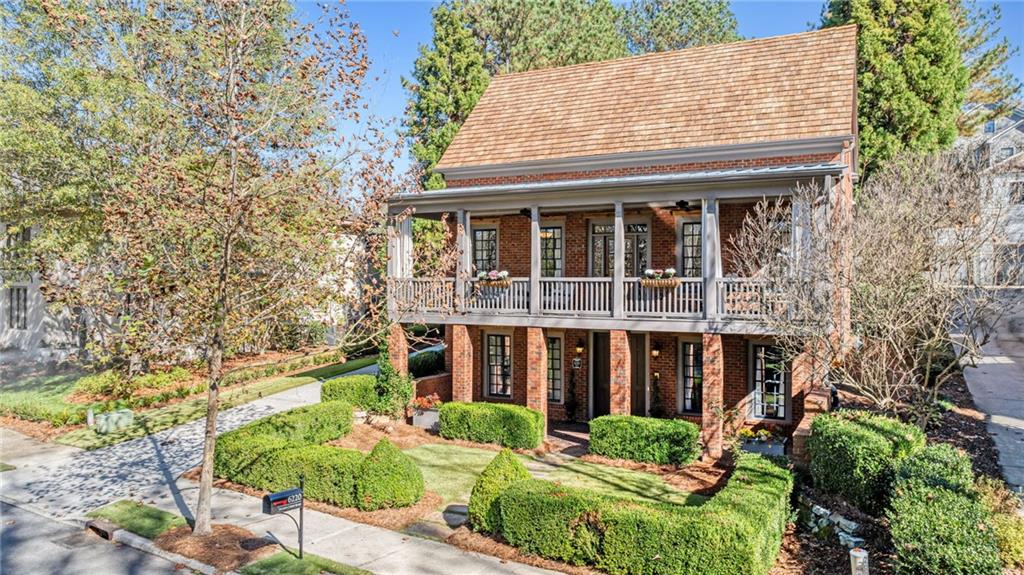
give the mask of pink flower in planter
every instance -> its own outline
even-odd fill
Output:
[[[492,270],[488,272],[488,279],[492,280],[496,280],[499,278],[499,274],[497,270]]]

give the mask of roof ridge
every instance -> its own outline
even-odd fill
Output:
[[[851,28],[856,28],[857,24],[846,24],[839,26],[835,26],[800,32],[753,38],[696,46],[674,50],[631,55],[605,60],[599,60],[561,66],[555,66],[517,72],[498,74],[491,79],[491,83],[506,79],[521,78],[526,76],[565,71],[588,67],[607,65],[629,61],[636,61],[674,56],[684,52],[689,53],[705,50],[710,50],[769,42],[799,36],[807,36],[830,33]]]

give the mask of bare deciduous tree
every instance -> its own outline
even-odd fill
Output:
[[[839,212],[832,191],[817,185],[800,185],[789,198],[760,201],[729,246],[742,275],[760,280],[762,287],[758,299],[766,321],[790,356],[809,354],[818,381],[829,381],[858,393],[882,409],[914,417],[919,426],[926,427],[943,386],[953,377],[961,361],[975,356],[988,339],[992,325],[1008,304],[989,273],[978,273],[978,257],[1004,235],[1006,198],[999,195],[989,174],[976,168],[971,159],[953,153],[937,155],[903,155],[875,173],[860,188],[851,214]]]

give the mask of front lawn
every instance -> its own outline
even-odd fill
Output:
[[[149,506],[129,500],[120,500],[88,513],[88,517],[106,519],[128,531],[152,540],[170,529],[187,524],[183,517]]]
[[[300,560],[290,551],[285,551],[256,562],[241,569],[240,574],[245,575],[320,575],[324,573],[339,575],[372,575],[368,571],[342,564],[320,557],[304,553],[304,557]]]
[[[642,472],[575,460],[552,460],[544,461],[523,455],[517,455],[535,477],[559,482],[576,487],[588,488],[609,495],[659,503],[672,503],[682,505],[697,505],[705,501],[706,497],[681,491],[667,484],[658,476]],[[436,443],[418,446],[404,451],[416,462],[423,474],[427,489],[439,494],[446,505],[453,503],[467,503],[477,477],[496,455],[495,451],[448,444]]]
[[[81,372],[75,371],[56,375],[45,375],[25,377],[0,386],[0,413],[32,420],[45,421],[61,425],[74,418],[83,409],[83,405],[70,403],[65,398],[71,394],[77,381],[85,374]]]

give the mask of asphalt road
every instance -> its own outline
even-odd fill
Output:
[[[98,575],[173,574],[180,575],[190,572],[186,569],[177,570],[173,563],[138,550],[107,541],[83,530],[64,523],[52,520],[15,506],[0,502],[0,574],[21,575]]]

